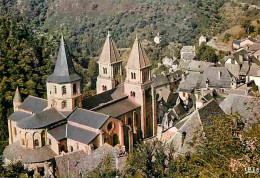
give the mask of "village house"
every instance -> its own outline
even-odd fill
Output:
[[[182,59],[186,61],[190,61],[193,60],[196,54],[195,51],[195,46],[183,46],[180,52],[181,56],[181,60]]]

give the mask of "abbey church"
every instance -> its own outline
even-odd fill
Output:
[[[14,113],[10,115],[8,119],[9,137],[9,144],[4,151],[4,158],[7,163],[14,160],[20,160],[28,168],[43,167],[44,163],[49,162],[56,156],[60,155],[63,152],[73,152],[79,150],[83,150],[87,155],[104,144],[124,148],[126,152],[131,152],[135,144],[140,140],[156,135],[157,121],[154,103],[155,98],[151,88],[151,64],[138,38],[135,39],[127,64],[123,69],[123,63],[115,44],[109,33],[98,61],[99,67],[99,75],[97,79],[97,94],[87,99],[82,98],[81,78],[75,70],[72,60],[67,52],[65,43],[63,37],[61,38],[59,51],[54,70],[52,74],[46,79],[47,91],[47,99],[38,98],[33,96],[28,96],[23,102],[17,87],[13,101]],[[123,70],[126,72],[126,79],[123,78]]]

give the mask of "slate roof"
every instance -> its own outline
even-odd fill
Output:
[[[203,72],[204,68],[215,64],[209,62],[203,61],[199,61],[193,60],[189,62],[188,67],[187,69],[191,71],[202,72]]]
[[[92,171],[97,167],[104,161],[107,156],[110,156],[111,158],[110,162],[112,167],[119,169],[117,170],[122,171],[126,162],[127,157],[128,157],[126,152],[122,148],[114,147],[110,145],[105,143],[105,144],[95,150],[89,155],[87,155],[82,165],[81,170],[87,170]],[[116,160],[117,158],[117,162]]]
[[[129,99],[125,99],[120,101],[119,101],[107,106],[103,107],[102,107],[99,109],[95,110],[96,112],[105,114],[116,118],[124,114],[134,110],[140,107],[141,106],[135,103]]]
[[[55,63],[55,67],[53,73],[47,78],[46,82],[59,83],[59,84],[64,83],[69,83],[74,81],[81,80],[81,77],[76,73],[72,60],[69,55],[67,50],[65,49],[65,45],[64,40],[62,35],[60,44],[59,53],[57,59]]]
[[[66,138],[66,124],[59,126],[50,130],[48,130],[48,133],[54,137],[57,141],[59,141]]]
[[[29,95],[22,103],[19,107],[21,109],[32,112],[33,113],[38,113],[40,112],[48,106],[48,104],[47,100],[46,100],[32,96]]]
[[[250,67],[249,62],[248,61],[244,61],[243,63],[239,74],[242,75],[246,76],[248,74]]]
[[[224,111],[220,108],[217,102],[213,99],[213,100],[208,101],[203,107],[198,110],[202,124],[205,126],[206,125],[211,125],[212,123],[212,119],[222,116],[226,115],[225,114]]]
[[[161,86],[164,85],[171,83],[170,82],[167,76],[162,74],[154,76],[151,77],[152,82],[152,86],[155,87]]]
[[[22,100],[21,101],[21,97],[18,86],[16,89],[16,91],[14,97],[13,102],[21,102]]]
[[[195,55],[196,54],[189,53],[185,53],[183,54],[182,55],[182,59],[187,60],[188,62],[188,60],[192,61],[194,59]]]
[[[54,108],[49,108],[39,113],[31,115],[30,117],[23,119],[19,122],[18,121],[17,127],[27,129],[37,129],[44,128],[51,125],[64,120],[67,118],[65,117]]]
[[[9,120],[10,118],[10,120],[18,122],[23,119],[27,118],[31,116],[31,114],[24,112],[20,111],[16,111],[8,117]]]
[[[136,38],[129,57],[128,61],[126,65],[126,68],[135,69],[140,69],[145,68],[151,66],[151,64],[148,57],[147,56],[144,50],[141,45],[140,41]]]
[[[68,117],[68,121],[74,122],[79,124],[88,126],[93,128],[100,129],[107,120],[108,120],[109,116],[104,114],[103,114],[88,110],[78,108]]]
[[[60,177],[74,177],[72,178],[80,177],[80,167],[81,169],[82,165],[85,161],[86,157],[86,153],[82,150],[77,150],[79,151],[75,151],[67,153],[63,153],[60,155],[55,157],[55,159],[59,173]],[[83,170],[81,173],[83,173],[88,170]],[[69,172],[69,176],[68,174]]]
[[[239,78],[240,69],[240,65],[238,64],[230,64],[226,63],[225,65],[225,69],[226,67],[230,73],[237,78]]]
[[[181,50],[181,52],[195,52],[195,47],[193,46],[183,46]]]
[[[124,93],[124,84],[122,84],[117,87],[111,90],[109,90],[105,92],[98,94],[88,98],[83,98],[83,104],[82,104],[84,109],[88,109],[90,110],[94,108],[104,104],[105,103],[112,102],[110,101],[116,100],[127,97]]]
[[[240,45],[241,42],[239,40],[235,40],[234,39],[233,44]]]
[[[24,147],[20,146],[20,142],[16,142],[11,144],[6,147],[3,153],[4,158],[5,158],[12,161],[17,159],[17,158],[21,160],[22,163],[42,163],[46,161],[48,161],[54,158],[54,156],[56,156],[55,152],[48,146],[45,146],[38,149],[25,149]]]
[[[254,112],[258,114],[259,116],[260,112],[259,108],[260,110],[259,103],[258,105],[256,101],[254,104],[254,100],[252,97],[239,95],[233,94],[231,94],[225,98],[219,105],[226,114],[234,114],[237,112],[243,117],[242,120],[251,118],[249,117],[253,118],[248,121],[248,123],[255,123],[254,117],[255,119]],[[253,113],[252,111],[253,108]],[[249,109],[250,107],[250,111]]]
[[[99,133],[94,132],[84,129],[68,124],[67,129],[67,138],[70,139],[86,144],[90,144],[99,134]]]
[[[260,75],[260,66],[256,65],[258,64],[253,63],[250,68],[248,76],[249,75],[250,76],[259,77]]]
[[[119,62],[123,62],[122,61],[120,58],[120,56],[117,49],[115,44],[109,33],[109,31],[106,39],[106,40],[104,44],[103,49],[99,58],[99,63],[107,64],[111,64]]]
[[[225,67],[206,67],[205,69],[204,67],[203,79],[202,83],[202,87],[205,88],[206,86],[206,81],[209,81],[209,86],[215,88],[231,88],[232,78],[231,74],[228,71]],[[221,72],[221,75],[219,79],[219,76],[219,72]]]
[[[200,87],[200,82],[202,78],[202,74],[195,73],[191,73],[187,76],[186,80],[180,83],[178,88],[177,91],[178,92],[191,92],[195,90],[199,85]]]

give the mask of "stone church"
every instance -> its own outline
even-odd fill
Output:
[[[87,154],[91,154],[92,151],[105,144],[124,148],[127,152],[132,151],[135,143],[142,139],[156,135],[157,120],[154,107],[153,108],[154,99],[151,89],[151,64],[139,40],[136,38],[126,66],[125,65],[126,78],[123,80],[123,64],[115,44],[109,33],[98,61],[99,67],[99,75],[97,79],[97,94],[87,99],[82,99],[81,86],[81,78],[76,72],[72,61],[68,53],[63,37],[61,39],[59,51],[54,70],[52,74],[46,79],[47,91],[47,99],[38,98],[33,96],[28,96],[23,102],[17,87],[13,101],[14,113],[10,115],[8,119],[9,137],[9,144],[4,151],[4,156],[6,163],[15,160],[20,160],[28,170],[37,167],[45,170],[49,167],[54,157],[59,155],[63,152],[72,152],[78,150],[82,150]]]

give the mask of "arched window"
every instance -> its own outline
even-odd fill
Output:
[[[17,136],[17,132],[16,127],[13,127],[14,132],[14,136]]]
[[[135,97],[135,92],[132,92],[132,96]]]
[[[39,141],[40,140],[36,139],[34,141],[34,146],[37,147],[39,146]]]
[[[131,71],[131,79],[133,79],[133,73]]]
[[[132,74],[134,75],[134,79],[136,79],[136,73]]]
[[[54,107],[58,104],[57,103],[53,98],[52,102],[52,106]]]
[[[73,152],[73,146],[70,146],[70,151]]]
[[[131,117],[129,117],[128,120],[128,125],[131,125],[132,121]]]
[[[67,93],[66,88],[66,86],[62,86],[62,95],[65,95]]]
[[[113,136],[113,146],[116,146],[118,143],[118,137],[115,133]]]
[[[107,88],[104,84],[102,87],[103,91],[107,91]]]
[[[57,88],[58,87],[54,86],[54,93],[57,94]]]
[[[75,82],[73,85],[73,94],[76,95],[77,93],[77,87]]]
[[[67,101],[63,100],[65,101],[62,101],[61,106],[62,109],[67,107]]]

